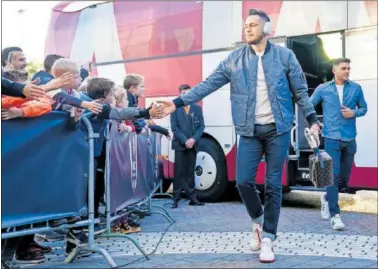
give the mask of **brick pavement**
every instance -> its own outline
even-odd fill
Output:
[[[226,203],[208,204],[203,207],[190,207],[182,202],[179,209],[169,210],[176,222],[165,235],[156,252],[149,261],[141,258],[135,248],[126,239],[101,239],[96,241],[100,246],[108,250],[118,265],[122,265],[138,260],[132,264],[123,267],[136,268],[263,268],[286,268],[290,267],[301,268],[377,268],[377,215],[353,213],[346,213],[342,215],[348,229],[338,232],[331,229],[329,221],[324,221],[320,219],[319,209],[286,207],[282,208],[276,247],[277,261],[273,264],[262,264],[258,262],[258,253],[249,250],[248,243],[250,236],[251,222],[242,204],[238,202],[224,202]],[[142,220],[142,233],[133,235],[141,244],[147,253],[152,252],[168,225],[165,219],[159,215],[153,215]],[[62,242],[53,243],[54,253],[48,256],[49,261],[36,267],[53,268],[107,268],[105,261],[97,255],[75,261],[71,264],[63,264],[64,259]],[[167,204],[167,200],[160,200],[155,203],[162,205]]]

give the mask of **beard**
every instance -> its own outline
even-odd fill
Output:
[[[247,43],[250,45],[256,45],[258,44],[263,40],[264,36],[265,35],[260,35],[262,36],[258,36],[256,39],[248,41],[247,39]]]

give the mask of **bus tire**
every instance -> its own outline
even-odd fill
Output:
[[[206,137],[200,139],[198,147],[197,157],[195,171],[195,182],[198,199],[202,201],[211,202],[215,202],[219,200],[226,192],[228,188],[229,184],[227,176],[227,168],[226,159],[223,151],[214,139]]]

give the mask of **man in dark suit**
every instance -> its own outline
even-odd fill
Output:
[[[172,149],[175,150],[174,178],[173,185],[173,203],[172,208],[177,208],[180,197],[181,191],[184,190],[190,199],[189,205],[198,206],[205,205],[197,199],[197,196],[195,190],[195,178],[194,174],[196,161],[196,157],[198,149],[198,143],[204,131],[204,121],[201,107],[193,103],[192,105],[180,108],[171,114],[171,128],[174,135],[172,142]],[[180,95],[184,95],[190,90],[190,86],[188,84],[182,84],[179,88]]]

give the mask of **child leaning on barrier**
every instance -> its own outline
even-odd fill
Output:
[[[102,105],[102,111],[97,114],[87,114],[83,115],[91,120],[94,133],[98,133],[99,137],[94,142],[94,170],[96,175],[97,166],[104,144],[106,127],[109,119],[116,120],[134,120],[140,118],[161,118],[163,115],[163,108],[158,106],[147,109],[129,108],[117,108],[116,105],[115,95],[116,87],[114,82],[110,79],[98,77],[88,77],[79,88],[81,94],[80,98],[84,100],[95,101]],[[76,228],[69,230],[67,237],[66,255],[67,254],[71,253],[74,248],[83,243],[87,243],[88,239],[81,228]],[[94,208],[95,218],[98,218],[98,210],[103,192],[98,189],[102,189],[101,184],[104,181],[95,179]],[[106,226],[99,224],[95,224],[95,235],[105,231]],[[82,128],[86,128],[79,122]],[[88,253],[84,253],[83,255],[88,255]]]
[[[120,109],[129,107],[128,106],[128,101],[126,91],[121,87],[117,86],[115,90],[115,107]],[[116,123],[117,129],[119,133],[130,132],[135,132],[135,127],[131,121],[129,120],[125,120],[121,121],[117,121]]]
[[[71,77],[67,84],[66,84],[59,89],[47,92],[46,95],[53,97],[62,93],[66,94],[64,98],[61,98],[58,103],[57,101],[54,105],[53,110],[61,110],[65,111],[70,112],[71,120],[73,126],[77,125],[83,113],[82,108],[88,109],[94,113],[100,113],[102,107],[99,103],[92,101],[88,101],[80,99],[81,94],[77,90],[81,83],[80,71],[79,68],[75,62],[69,59],[65,58],[61,58],[56,60],[52,67],[52,73],[55,78],[59,78],[63,76],[68,73],[72,76]],[[64,102],[68,99],[74,100],[73,97],[76,99],[77,103],[75,104]]]
[[[59,110],[59,106],[64,105],[71,105],[80,108],[86,108],[94,112],[99,112],[101,108],[98,103],[84,101],[72,96],[64,91],[55,89],[68,86],[73,85],[73,74],[69,72],[60,74],[57,78],[55,78],[45,85],[41,86],[48,94],[38,100],[33,100],[25,98],[2,96],[2,119],[7,120],[20,117],[35,117],[49,113],[52,110]],[[25,82],[28,76],[27,71],[11,69],[4,69],[3,76],[15,82]]]
[[[144,95],[145,88],[144,83],[145,85],[145,79],[143,76],[136,74],[129,74],[124,78],[123,85],[126,91],[128,100],[128,107],[138,107],[138,99]],[[169,130],[161,126],[157,125],[152,121],[146,121],[143,119],[134,120],[133,123],[136,129],[136,133],[145,133],[147,129],[149,129],[154,132],[160,133],[167,137],[169,141],[171,138],[169,132]]]

